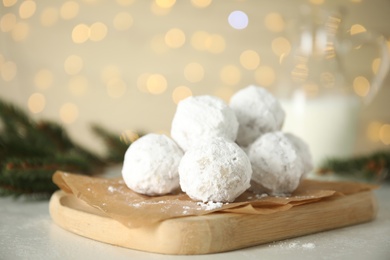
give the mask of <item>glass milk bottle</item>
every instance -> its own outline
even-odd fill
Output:
[[[291,36],[292,50],[289,55],[281,58],[282,73],[276,92],[286,112],[286,119],[283,130],[294,133],[304,139],[309,145],[312,153],[315,166],[317,166],[327,158],[338,158],[352,156],[356,137],[358,116],[362,104],[370,102],[380,87],[389,67],[389,57],[385,40],[381,36],[362,30],[358,33],[346,30],[343,26],[343,12],[333,12],[317,9],[311,9],[304,5],[300,18],[294,22],[289,30]],[[371,65],[367,68],[359,65],[371,64],[373,56],[380,64],[374,74],[371,69]]]

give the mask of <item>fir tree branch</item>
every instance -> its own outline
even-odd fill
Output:
[[[390,180],[390,174],[389,176],[390,166],[390,151],[387,150],[375,152],[371,154],[363,156],[358,156],[350,158],[343,159],[333,158],[327,160],[318,168],[318,173],[322,175],[331,174],[335,174],[346,177],[351,177],[360,179],[368,181],[375,181]]]
[[[118,135],[113,134],[99,126],[94,125],[93,129],[104,141],[108,147],[108,153],[105,159],[101,157],[71,140],[66,131],[60,124],[49,121],[34,121],[21,109],[0,99],[0,195],[7,196],[11,195],[18,196],[26,194],[32,197],[38,196],[39,197],[49,195],[57,189],[52,180],[53,173],[57,170],[67,171],[82,174],[90,174],[99,173],[101,169],[111,163],[115,163],[122,162],[124,153],[129,145],[121,142]]]

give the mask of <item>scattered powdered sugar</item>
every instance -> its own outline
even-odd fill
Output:
[[[137,208],[139,208],[141,205],[141,203],[133,203],[135,204],[130,204],[130,206]]]
[[[250,200],[255,199],[253,198],[258,199],[264,198],[269,196],[267,195],[269,194],[264,193],[260,194],[256,194],[253,196],[248,196],[247,199]]]
[[[210,201],[206,203],[201,202],[197,202],[197,205],[202,207],[201,208],[201,209],[206,210],[212,210],[220,208],[224,205],[223,204],[222,202],[214,202]]]
[[[306,243],[301,246],[306,249],[311,249],[315,248],[315,244],[313,243]]]
[[[109,186],[108,189],[109,192],[112,193],[116,190],[115,189],[113,186]]]
[[[301,249],[308,250],[316,248],[315,244],[310,242],[308,243],[303,243],[303,245],[300,241],[294,242],[281,241],[277,242],[274,242],[269,245],[269,247],[275,248],[286,249],[288,250],[293,249]]]
[[[189,212],[188,210],[191,208],[188,206],[183,206],[183,212],[181,213],[186,214],[190,213]]]
[[[143,201],[135,203],[129,203],[128,205],[132,207],[138,208],[144,205],[156,205],[167,204],[167,201],[161,200],[159,201]]]

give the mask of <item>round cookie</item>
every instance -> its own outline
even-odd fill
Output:
[[[233,141],[237,138],[238,122],[234,112],[224,101],[216,97],[204,95],[204,96],[189,97],[179,102],[177,109],[172,122],[171,131],[171,136],[185,152],[188,149],[205,137],[221,137]]]
[[[203,139],[203,141],[186,152],[182,159],[179,166],[180,184],[182,190],[186,192],[188,196],[195,200],[206,202],[232,202],[241,194],[249,188],[252,171],[249,159],[245,153],[237,144],[222,138]]]
[[[280,130],[283,124],[285,117],[285,113],[277,99],[270,93],[266,89],[252,85],[251,85],[237,92],[232,96],[229,104],[235,113],[239,123],[239,128],[236,142],[241,146],[248,146],[264,133],[274,131]]]
[[[250,147],[249,152],[249,156],[253,171],[250,191],[251,190],[258,193],[266,193],[277,196],[284,196],[289,195],[297,188],[304,173],[305,169],[303,162],[294,144],[281,131],[267,133],[258,138]]]
[[[311,154],[310,149],[306,142],[299,137],[291,133],[285,133],[285,136],[293,143],[297,150],[297,152],[301,158],[304,166],[304,175],[307,175],[314,168]]]
[[[169,193],[180,187],[179,186],[178,166],[183,155],[183,151],[179,147],[174,141],[165,135],[152,134],[148,134],[140,138],[130,145],[126,152],[122,172],[122,176],[127,186],[135,192],[147,195],[161,195]]]

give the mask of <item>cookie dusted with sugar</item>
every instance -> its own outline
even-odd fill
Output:
[[[269,195],[280,196],[289,196],[298,186],[301,179],[305,172],[305,166],[301,157],[300,151],[296,147],[284,133],[279,131],[267,133],[258,138],[250,147],[249,152],[249,156],[253,171],[250,191],[251,190],[257,193],[268,193]]]
[[[313,167],[313,162],[311,154],[310,149],[307,143],[299,137],[291,133],[285,133],[285,136],[293,143],[297,150],[297,152],[300,156],[302,160],[304,167],[304,175],[306,175],[311,171],[313,170],[314,166]]]
[[[202,96],[189,97],[179,102],[177,109],[172,122],[171,131],[171,136],[185,152],[187,150],[203,138],[212,137],[221,137],[233,141],[237,138],[238,122],[234,112],[223,100],[213,96],[204,95]]]
[[[206,202],[232,202],[241,194],[249,188],[252,171],[250,162],[248,157],[242,149],[235,143],[222,138],[211,138],[204,139],[197,145],[188,150],[183,157],[180,163],[179,167],[180,185],[183,191],[194,200]]]
[[[135,192],[147,195],[162,195],[167,194],[179,188],[179,181],[178,166],[183,156],[183,152],[175,142],[167,136],[155,134],[147,134],[131,144],[126,152],[122,170],[122,176],[127,186]]]
[[[239,124],[239,128],[236,142],[241,146],[245,147],[249,145],[257,139],[261,135],[268,132],[281,130],[285,117],[285,113],[277,99],[270,93],[266,89],[252,85],[251,85],[237,92],[232,96],[229,104],[235,113]]]

